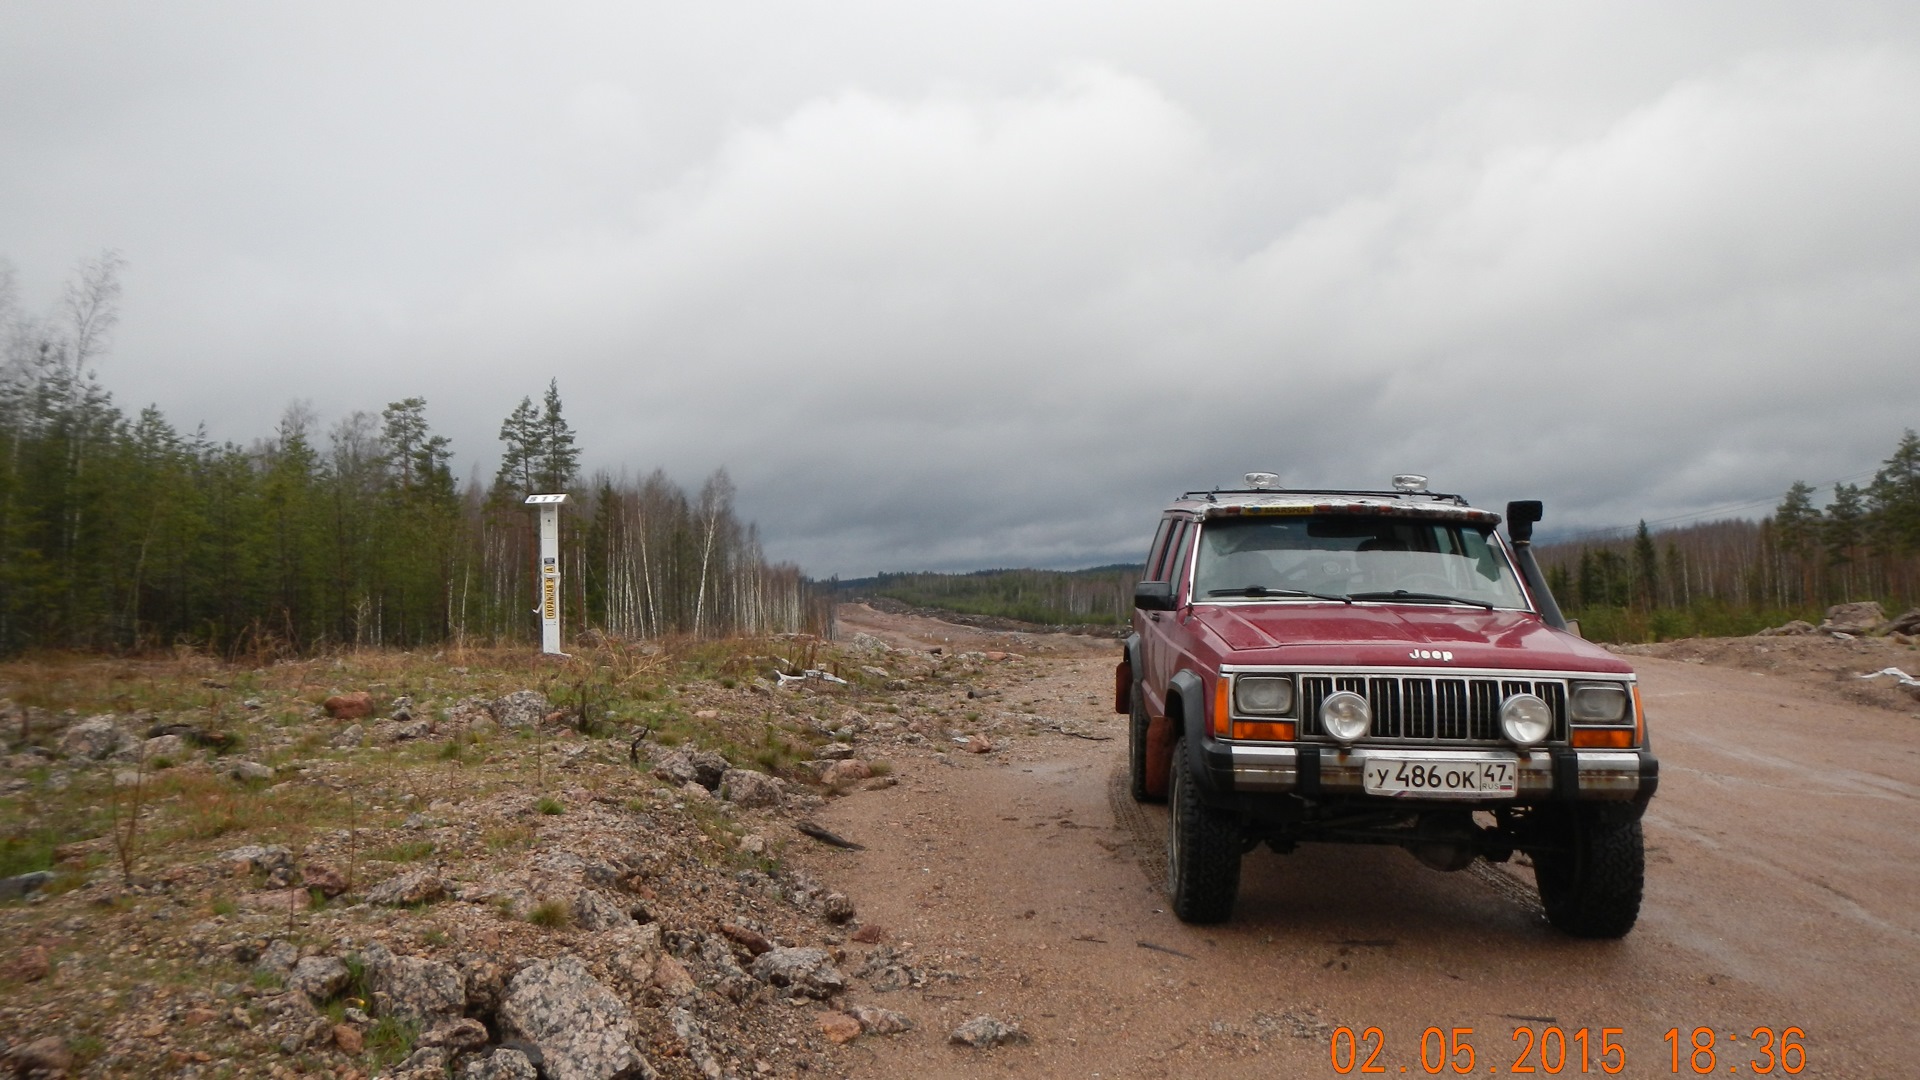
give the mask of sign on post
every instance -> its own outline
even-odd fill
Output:
[[[559,510],[570,499],[566,493],[530,494],[525,500],[525,505],[536,507],[539,513],[540,571],[538,614],[541,622],[542,653],[565,656],[561,649],[561,614],[560,610],[561,584],[559,560]]]

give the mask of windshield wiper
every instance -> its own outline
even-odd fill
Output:
[[[1489,611],[1494,610],[1494,605],[1485,601],[1429,592],[1413,592],[1406,590],[1393,590],[1389,591],[1362,592],[1350,594],[1349,600],[1378,600],[1453,603],[1484,608]]]
[[[1335,595],[1291,589],[1275,589],[1260,585],[1252,585],[1238,588],[1213,589],[1208,591],[1208,596],[1242,596],[1255,598],[1276,597],[1305,597],[1337,602],[1351,603],[1352,598],[1342,595]]]

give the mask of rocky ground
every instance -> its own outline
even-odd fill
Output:
[[[1798,621],[1744,638],[1692,638],[1660,643],[1611,646],[1618,653],[1782,676],[1806,685],[1826,699],[1845,704],[1906,711],[1920,709],[1920,636],[1920,608],[1888,619],[1877,602],[1860,602],[1833,606],[1820,626]]]
[[[164,662],[42,657],[0,668],[0,717],[8,742],[0,784],[5,863],[0,900],[0,1056],[23,1075],[609,1077],[740,1077],[831,1072],[837,1046],[904,1030],[910,1021],[873,1001],[875,993],[954,976],[862,920],[855,902],[788,865],[791,848],[836,840],[799,831],[823,804],[895,785],[894,761],[989,749],[1016,734],[982,720],[966,689],[1030,664],[1007,650],[897,649],[858,633],[836,648],[802,638],[709,647],[686,654],[601,650],[548,666],[523,654],[353,655],[248,670],[193,657]],[[959,1035],[986,1045],[1018,1037],[987,1020]]]

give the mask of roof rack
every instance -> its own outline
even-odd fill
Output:
[[[1470,505],[1462,495],[1427,491],[1410,492],[1398,490],[1302,489],[1276,488],[1216,488],[1209,490],[1188,491],[1181,495],[1182,499],[1205,499],[1210,502],[1217,502],[1220,495],[1284,496],[1288,495],[1365,497],[1404,500],[1419,498],[1449,502],[1462,506]]]

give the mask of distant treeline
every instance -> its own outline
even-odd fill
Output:
[[[961,574],[925,573],[890,573],[871,578],[838,583],[841,593],[884,596],[917,606],[1047,625],[1115,625],[1127,622],[1131,617],[1133,589],[1144,569],[1136,565],[1112,565],[1073,571],[1018,569],[985,570]]]
[[[423,397],[391,403],[377,415],[358,411],[321,432],[310,409],[289,407],[271,437],[246,447],[176,430],[154,407],[128,418],[93,373],[115,317],[118,260],[107,255],[83,266],[57,315],[35,319],[19,312],[9,278],[0,273],[0,564],[0,654],[37,647],[125,649],[181,644],[257,654],[351,644],[412,646],[452,641],[523,641],[534,637],[537,540],[523,497],[530,491],[574,491],[563,530],[564,616],[574,633],[590,628],[621,636],[714,635],[825,629],[826,605],[795,567],[767,564],[753,527],[737,520],[724,470],[690,496],[657,471],[643,480],[599,475],[578,485],[579,452],[553,383],[540,406],[525,397],[502,425],[503,462],[491,486],[454,484],[449,440],[430,431]]]
[[[1727,520],[1652,533],[1643,522],[1632,538],[1543,544],[1536,552],[1557,599],[1588,636],[1600,640],[1650,641],[1681,637],[1744,634],[1796,618],[1818,621],[1826,606],[1847,601],[1877,600],[1893,615],[1920,603],[1920,438],[1910,429],[1868,485],[1837,484],[1824,508],[1815,504],[1816,490],[1804,482],[1793,483],[1772,515],[1760,521]]]
[[[1909,429],[1868,485],[1837,484],[1825,506],[1815,504],[1816,491],[1803,481],[1793,483],[1772,515],[1762,520],[1723,520],[1655,532],[1643,522],[1630,537],[1541,543],[1536,552],[1555,597],[1588,637],[1608,641],[1652,641],[1694,636],[1737,636],[1800,618],[1817,622],[1830,604],[1861,600],[1878,600],[1891,615],[1920,604],[1920,436]],[[1047,624],[1116,624],[1128,621],[1139,566],[1110,566],[1080,571],[994,570],[963,574],[903,573],[839,584],[841,591],[890,597],[912,605]]]

